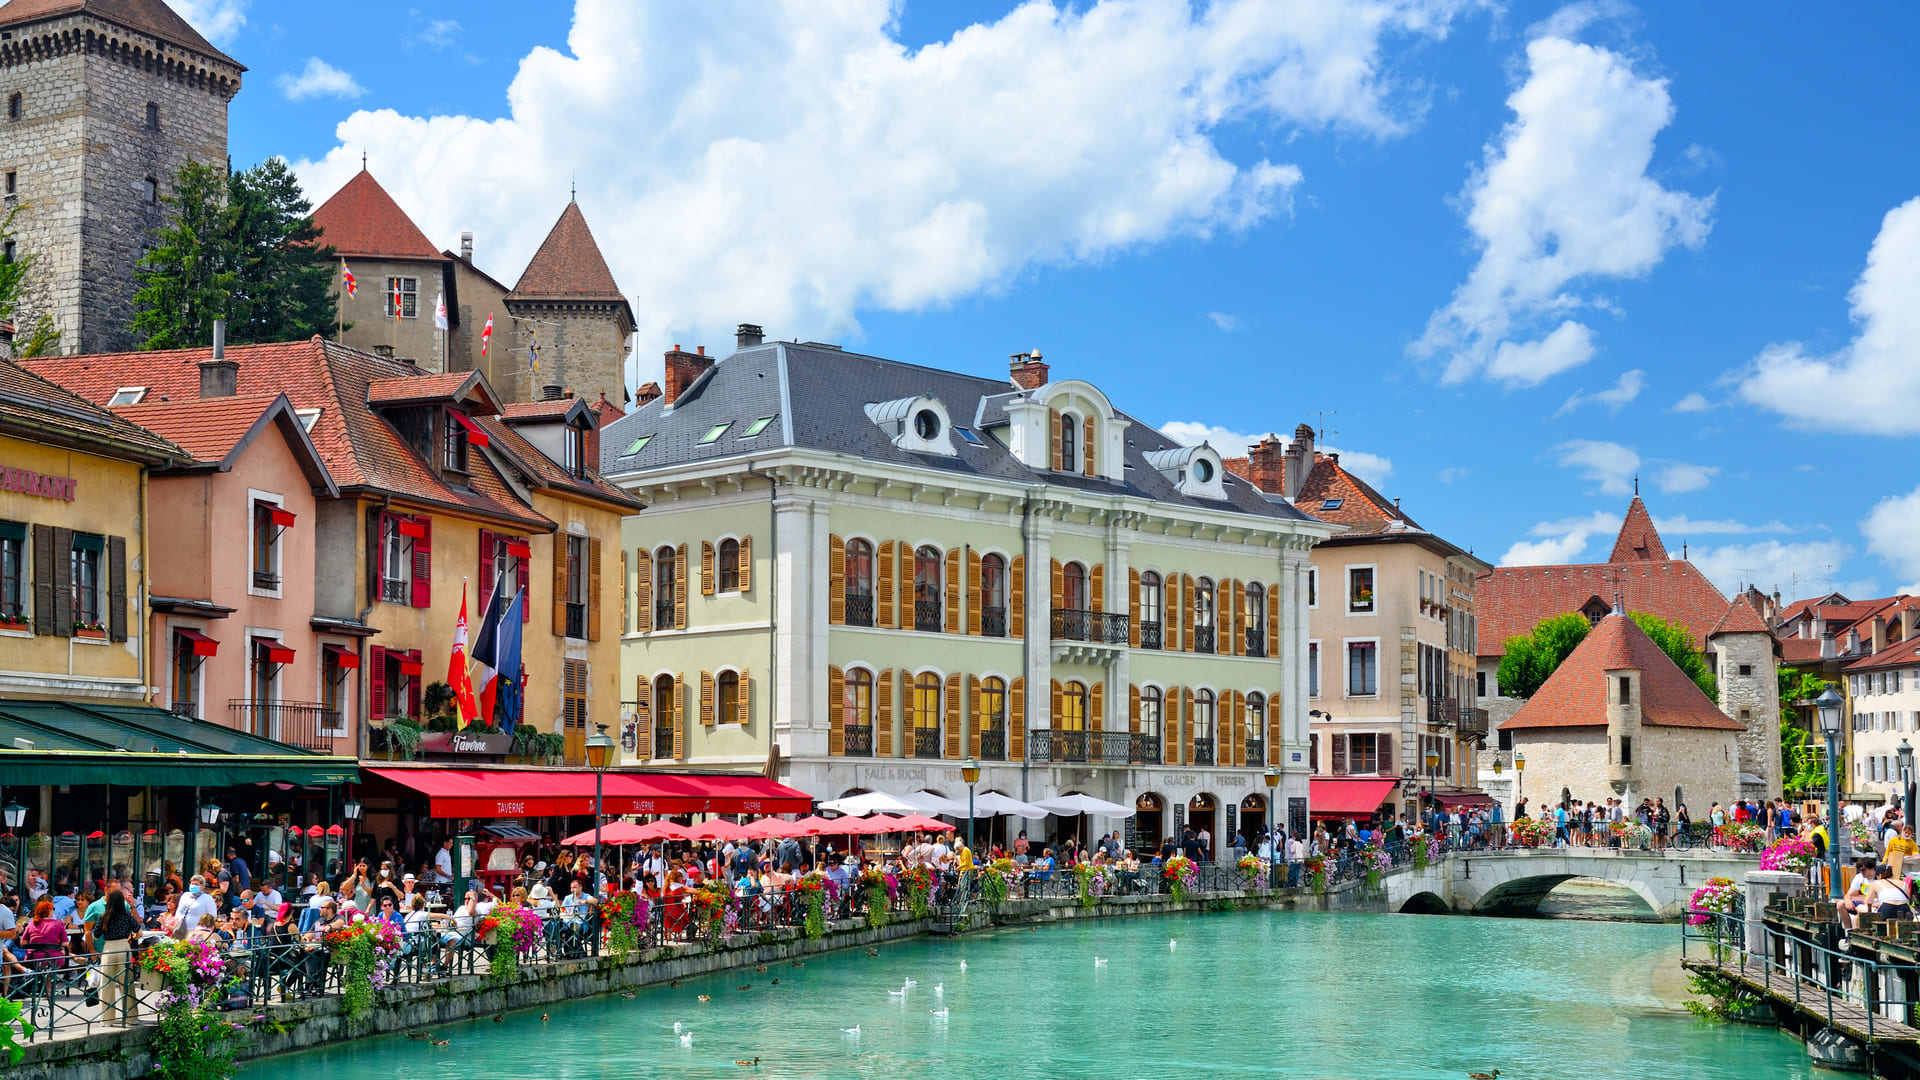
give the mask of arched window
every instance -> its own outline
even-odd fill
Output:
[[[1007,752],[1006,745],[1007,706],[1005,681],[996,677],[989,677],[981,681],[979,707],[981,730],[979,734],[978,757],[987,760],[1005,760]]]
[[[717,677],[716,710],[716,722],[721,724],[738,723],[740,718],[740,677],[737,671],[723,671]]]
[[[1007,569],[1005,559],[999,554],[986,554],[981,561],[981,631],[984,636],[1003,637],[1007,636]]]
[[[1140,735],[1157,740],[1161,737],[1163,728],[1163,696],[1160,688],[1148,686],[1142,689],[1140,697]],[[1158,746],[1147,750],[1148,760],[1157,760]]]
[[[918,758],[939,758],[942,751],[940,721],[941,678],[937,673],[925,672],[916,676],[913,683],[912,715],[914,756]]]
[[[843,714],[845,753],[849,756],[872,756],[874,748],[873,710],[874,706],[874,677],[871,671],[856,668],[848,670],[845,675]]]
[[[653,682],[652,723],[652,758],[671,758],[673,754],[673,715],[675,700],[675,684],[672,676],[660,675]]]
[[[1146,649],[1163,649],[1164,634],[1163,629],[1164,591],[1162,580],[1157,572],[1147,571],[1140,574],[1140,646]]]
[[[914,629],[926,632],[940,632],[944,629],[941,596],[942,572],[940,551],[931,546],[921,546],[914,553]]]
[[[740,544],[738,540],[730,538],[721,542],[718,555],[717,579],[717,592],[740,591]]]
[[[1246,586],[1244,637],[1247,655],[1255,657],[1268,656],[1265,638],[1266,614],[1266,594],[1263,586],[1256,582],[1248,582]]]
[[[1196,580],[1194,600],[1195,652],[1214,652],[1215,627],[1214,612],[1215,588],[1211,578],[1202,577]]]
[[[1213,691],[1203,689],[1195,691],[1192,717],[1194,764],[1211,765],[1216,762],[1215,739],[1216,700]]]
[[[874,550],[870,541],[856,538],[847,542],[845,549],[844,584],[846,597],[846,624],[856,626],[873,626]]]
[[[1062,449],[1061,462],[1062,471],[1079,473],[1078,436],[1079,421],[1072,413],[1061,413],[1059,419],[1060,429],[1060,444]]]
[[[1065,684],[1062,695],[1061,714],[1058,720],[1058,725],[1063,731],[1086,731],[1088,693],[1086,685],[1075,680]]]
[[[1267,700],[1263,694],[1255,692],[1248,694],[1246,699],[1247,719],[1247,752],[1246,761],[1249,766],[1260,766],[1266,764],[1270,756],[1277,755],[1278,747],[1269,748],[1266,744],[1267,720]]]
[[[655,578],[653,593],[654,613],[653,627],[657,630],[675,628],[675,588],[678,577],[676,550],[673,546],[662,546],[655,552],[653,561]]]
[[[1087,570],[1082,564],[1075,562],[1067,562],[1063,568],[1063,606],[1068,611],[1085,611],[1089,609],[1087,589]]]

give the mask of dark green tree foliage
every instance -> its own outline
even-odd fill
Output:
[[[134,328],[146,350],[210,345],[214,319],[227,319],[229,341],[238,344],[296,340],[332,330],[337,312],[330,291],[335,249],[318,244],[320,233],[311,218],[311,206],[282,160],[270,159],[252,169],[234,175],[199,163],[188,163],[174,176],[165,202],[170,212],[168,224],[155,234],[157,244],[139,264]]]
[[[1587,618],[1574,612],[1544,619],[1530,634],[1513,636],[1505,642],[1505,651],[1496,677],[1502,696],[1530,698],[1592,630]],[[1716,681],[1687,628],[1646,613],[1630,611],[1629,616],[1710,699],[1718,701]]]
[[[0,322],[15,322],[17,304],[36,259],[33,253],[17,253],[11,261],[0,260]],[[14,344],[14,355],[24,358],[43,355],[51,351],[60,336],[49,315],[42,314],[31,329],[22,334],[17,327]],[[0,250],[4,249],[5,242],[14,238],[13,222],[22,207],[17,205],[0,218]]]
[[[1711,701],[1718,703],[1717,682],[1700,650],[1694,646],[1692,634],[1687,627],[1643,612],[1630,612],[1629,616],[1652,641],[1662,649],[1681,671],[1702,690]]]

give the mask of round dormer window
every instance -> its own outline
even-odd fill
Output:
[[[1214,475],[1214,467],[1210,460],[1203,458],[1197,457],[1193,460],[1192,467],[1193,475],[1196,482],[1204,484],[1212,482]]]
[[[922,409],[914,414],[913,421],[915,433],[922,440],[934,440],[940,435],[942,426],[940,416],[932,409]]]

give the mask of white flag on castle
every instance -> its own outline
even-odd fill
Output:
[[[437,294],[435,314],[435,325],[437,329],[444,330],[448,328],[448,322],[447,311],[444,298],[444,293]]]

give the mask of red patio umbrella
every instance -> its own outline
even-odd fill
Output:
[[[799,819],[792,823],[796,828],[804,827],[807,831],[796,835],[841,835],[849,824],[860,819],[844,817],[833,819],[812,815]]]
[[[600,832],[600,843],[610,845],[626,845],[645,842],[648,838],[640,835],[645,827],[617,820],[602,825]],[[595,833],[590,829],[560,841],[563,846],[592,846],[595,842]]]
[[[882,814],[875,814],[863,819],[842,819],[850,821],[849,832],[856,835],[877,835],[903,831],[902,818],[892,817]]]
[[[816,835],[795,822],[771,816],[746,823],[743,827],[752,837],[772,839]]]
[[[745,827],[719,818],[715,818],[691,829],[690,838],[696,840],[735,840],[755,838]]]
[[[667,840],[677,840],[682,841],[691,839],[691,830],[664,819],[638,827],[637,842],[650,843]]]
[[[910,814],[899,819],[898,828],[909,831],[954,831],[956,826],[919,814]]]

